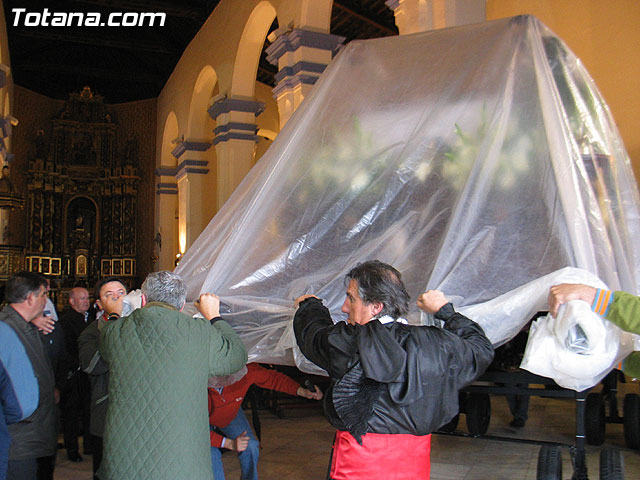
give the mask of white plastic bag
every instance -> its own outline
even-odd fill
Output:
[[[631,336],[593,312],[588,303],[580,300],[575,300],[560,306],[557,318],[549,314],[532,323],[528,341],[521,367],[536,374],[552,378],[562,387],[580,391],[587,389],[598,383],[615,365],[630,353],[632,344]]]

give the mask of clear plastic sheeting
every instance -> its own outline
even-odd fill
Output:
[[[293,336],[286,333],[294,314],[293,299],[306,292],[321,296],[336,320],[343,320],[344,274],[359,261],[377,258],[400,269],[412,299],[426,289],[441,289],[461,308],[491,303],[491,316],[477,318],[497,345],[506,341],[530,318],[520,316],[527,308],[513,310],[509,293],[536,279],[568,266],[587,270],[612,288],[640,293],[638,192],[627,155],[606,104],[583,66],[562,41],[532,16],[520,17],[405,36],[351,42],[333,60],[311,92],[264,155],[182,259],[176,271],[187,280],[189,300],[195,300],[201,292],[217,292],[230,310],[225,316],[239,332],[248,349],[251,361],[292,364]],[[422,321],[414,304],[408,318],[415,325]],[[295,359],[302,370],[312,369],[306,359]]]

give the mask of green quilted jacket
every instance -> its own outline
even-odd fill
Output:
[[[150,303],[127,317],[102,324],[100,352],[109,365],[110,375],[109,387],[110,403],[108,408],[104,438],[104,455],[99,474],[101,480],[209,480],[213,478],[210,455],[208,418],[207,377],[229,375],[246,365],[247,355],[244,345],[228,323],[221,320],[212,325],[206,320],[189,317],[166,304]]]
[[[625,331],[637,334],[640,334],[640,298],[624,291],[615,291],[611,305],[605,317],[610,321]],[[623,361],[623,370],[626,375],[635,378],[640,378],[640,352],[633,352]]]

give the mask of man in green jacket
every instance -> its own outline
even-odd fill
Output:
[[[640,298],[624,291],[614,291],[599,289],[582,284],[559,284],[551,287],[548,299],[551,314],[555,317],[561,304],[574,300],[582,300],[588,302],[594,312],[599,314],[623,330],[631,333],[640,334]],[[633,352],[623,361],[623,370],[627,376],[640,379],[640,352]]]
[[[109,391],[110,399],[104,435],[104,456],[98,475],[101,480],[134,479],[139,480],[212,479],[209,443],[207,399],[207,381],[210,376],[230,375],[245,366],[247,355],[244,345],[229,324],[219,318],[219,298],[211,294],[202,294],[196,304],[205,318],[193,318],[182,313],[186,297],[186,285],[178,275],[167,271],[150,273],[142,286],[143,307],[121,319],[102,323],[100,352],[109,365],[110,375]]]

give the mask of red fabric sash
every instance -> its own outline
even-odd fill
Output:
[[[362,437],[363,445],[359,445],[355,439],[348,431],[337,431],[333,447],[333,453],[330,477],[335,480],[371,480],[375,479],[396,480],[430,480],[430,447],[431,435],[417,436],[406,434],[382,434],[368,433]]]

